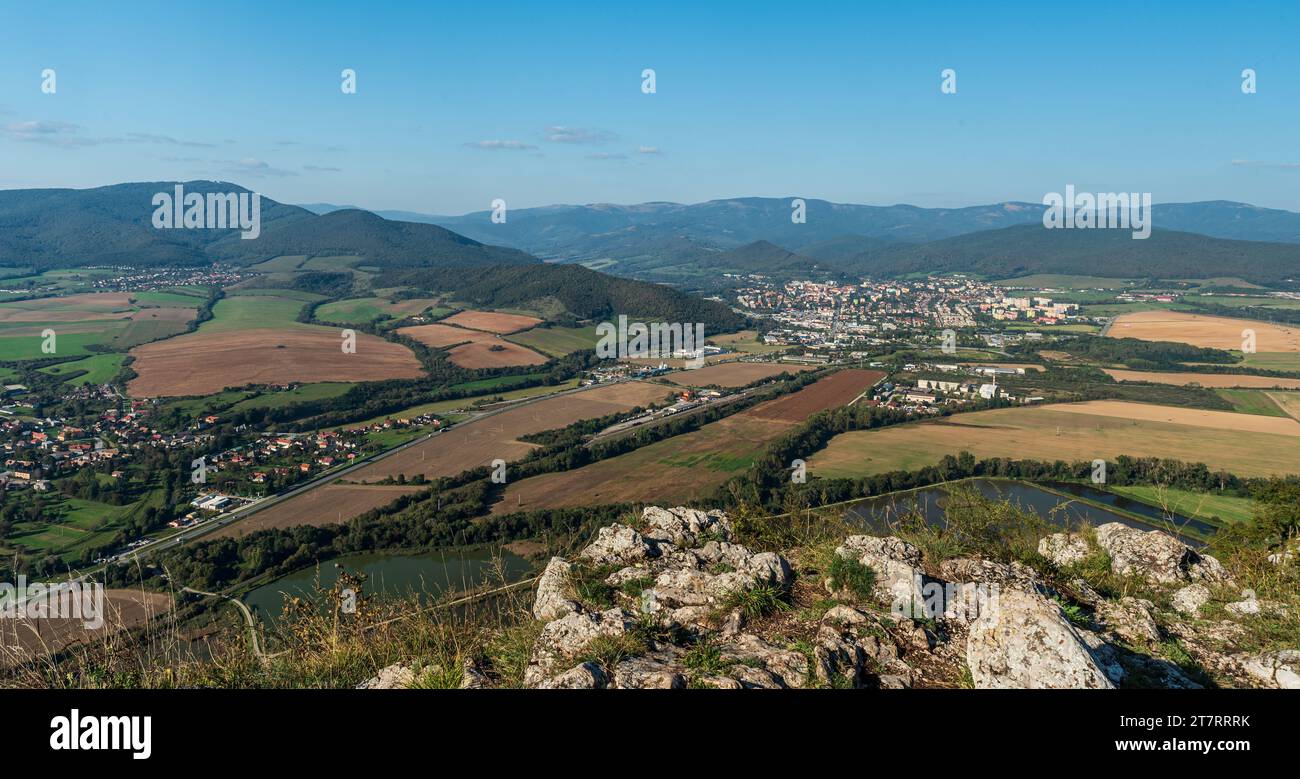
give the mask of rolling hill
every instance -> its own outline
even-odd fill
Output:
[[[505,264],[536,263],[537,259],[519,250],[483,244],[434,225],[390,221],[365,211],[347,210],[318,215],[299,207],[261,198],[261,235],[255,240],[243,240],[235,229],[157,229],[152,224],[154,194],[171,191],[178,182],[141,182],[86,189],[0,190],[0,264],[41,269],[87,265],[200,265],[220,260],[248,264],[283,254],[330,254],[363,256],[369,264],[384,266]],[[225,182],[183,181],[186,194],[244,192],[250,190]]]
[[[1153,230],[1149,238],[1135,241],[1127,230],[1099,229],[1046,229],[1039,225],[1024,225],[964,235],[923,244],[886,246],[841,259],[838,264],[845,272],[889,276],[922,273],[966,272],[997,278],[1034,274],[1077,274],[1123,278],[1155,278],[1172,279],[1235,276],[1261,284],[1276,284],[1300,278],[1300,244],[1229,240],[1170,230]]]

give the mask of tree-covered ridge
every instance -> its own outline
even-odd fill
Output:
[[[346,255],[364,257],[371,265],[448,265],[530,263],[537,259],[518,250],[486,245],[437,226],[386,220],[366,211],[346,210],[319,216],[301,208],[260,197],[260,236],[246,241],[237,229],[160,229],[153,225],[155,194],[174,196],[176,185],[186,194],[250,193],[246,188],[224,181],[127,183],[84,190],[56,189],[0,191],[0,264],[43,269],[90,265],[195,266],[220,260],[238,263],[251,263],[284,254]]]
[[[722,303],[694,297],[662,285],[613,277],[575,265],[535,264],[518,266],[494,266],[459,269],[426,268],[388,271],[374,282],[379,287],[411,286],[450,296],[460,302],[486,308],[524,308],[543,300],[557,301],[576,319],[614,320],[620,315],[658,321],[689,323],[703,322],[707,334],[735,331],[745,325],[745,319]]]

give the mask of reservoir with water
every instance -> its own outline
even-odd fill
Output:
[[[534,566],[523,558],[502,550],[436,550],[410,553],[363,553],[348,555],[321,562],[319,566],[295,572],[252,590],[242,599],[262,620],[273,621],[279,617],[286,595],[315,600],[318,586],[326,591],[333,586],[342,571],[367,576],[364,587],[366,594],[393,597],[416,596],[425,604],[445,593],[466,591],[484,584],[498,584],[503,573],[507,583],[519,580],[532,572]]]
[[[1208,537],[1214,533],[1216,526],[1202,521],[1164,512],[1152,506],[1082,484],[1054,483],[1041,486],[1013,480],[971,479],[960,483],[991,499],[1009,501],[1062,527],[1101,524],[1116,522],[1142,530],[1160,529],[1176,535],[1187,544],[1198,547],[1205,545],[1194,536]],[[941,524],[950,486],[937,485],[865,499],[845,510],[845,518],[874,532],[887,533],[892,523],[905,513],[916,510],[931,524]],[[1073,499],[1079,498],[1119,509],[1121,513]]]

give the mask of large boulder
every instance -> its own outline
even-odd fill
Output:
[[[925,602],[924,579],[921,569],[922,555],[919,549],[908,542],[893,536],[883,537],[856,535],[845,539],[835,552],[842,557],[855,560],[875,572],[874,598],[911,614],[913,609],[919,610]]]
[[[667,542],[680,547],[694,547],[707,540],[729,541],[731,537],[732,527],[730,519],[720,510],[705,512],[690,508],[680,507],[667,509],[653,506],[644,508],[642,518],[645,529],[644,536],[649,539]]]
[[[1086,539],[1079,535],[1070,533],[1057,533],[1045,537],[1039,541],[1038,552],[1058,567],[1066,567],[1080,563],[1091,554],[1091,550]]]
[[[1293,689],[1300,689],[1300,650],[1281,650],[1252,657],[1243,662],[1244,670],[1255,681],[1266,688]]]
[[[700,550],[690,550],[695,564],[682,567],[669,567],[658,574],[652,587],[641,593],[641,608],[644,613],[655,615],[661,624],[700,628],[706,627],[733,596],[757,586],[771,586],[783,592],[789,587],[792,575],[787,561],[774,553],[752,553],[742,545],[711,541]]]
[[[1217,559],[1198,553],[1169,534],[1159,531],[1144,531],[1116,522],[1100,525],[1096,530],[1097,544],[1109,554],[1113,572],[1122,576],[1137,576],[1153,583],[1174,584],[1186,582],[1227,583],[1230,579]]]
[[[1151,601],[1125,596],[1116,601],[1102,601],[1099,605],[1097,613],[1103,624],[1113,633],[1131,645],[1138,646],[1158,644],[1161,639],[1160,631],[1153,617],[1154,605]]]
[[[628,566],[637,564],[658,556],[659,550],[657,545],[648,541],[635,529],[616,523],[599,529],[596,540],[580,552],[580,557],[596,565]]]
[[[572,613],[546,624],[538,637],[524,680],[526,686],[536,687],[552,677],[594,640],[598,638],[614,638],[624,635],[632,626],[630,615],[617,607],[603,612],[591,613]]]
[[[539,580],[532,611],[535,618],[542,621],[550,621],[581,610],[579,604],[568,597],[570,564],[561,558],[553,556]]]
[[[1171,599],[1173,608],[1179,612],[1194,617],[1199,615],[1199,610],[1211,599],[1211,593],[1209,588],[1202,584],[1197,583],[1185,586],[1174,592]]]
[[[374,677],[358,685],[356,689],[406,689],[416,680],[414,670],[406,664],[399,663],[382,668]]]
[[[1058,606],[1043,596],[1017,589],[1009,589],[999,594],[997,608],[987,610],[971,623],[967,641],[967,662],[976,688],[1087,689],[1109,689],[1115,686],[1098,665],[1079,635],[1063,616]]]

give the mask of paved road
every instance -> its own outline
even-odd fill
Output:
[[[260,660],[264,661],[268,658],[261,649],[256,627],[257,623],[250,609],[240,599],[215,593],[202,591],[186,586],[181,586],[181,591],[208,597],[212,597],[224,599],[232,603],[241,611],[247,626],[249,633],[252,651]]]
[[[616,384],[626,380],[619,380],[547,394],[503,404],[499,407],[476,414],[470,418],[357,461],[341,469],[323,473],[282,493],[262,499],[169,537],[150,542],[112,557],[110,561],[130,558],[141,554],[166,550],[209,534],[258,512],[341,478],[354,471],[423,443],[451,429],[472,423],[534,403]]]

